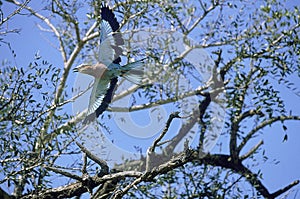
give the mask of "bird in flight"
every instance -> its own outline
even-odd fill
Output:
[[[136,84],[142,81],[142,72],[141,68],[145,65],[145,59],[140,60],[123,66],[120,65],[121,60],[120,56],[122,53],[122,49],[121,47],[124,43],[121,34],[118,32],[120,27],[118,22],[113,12],[108,7],[104,6],[101,9],[100,36],[100,40],[99,53],[97,63],[93,65],[89,64],[82,64],[73,69],[74,72],[78,72],[90,75],[94,77],[94,83],[91,95],[90,96],[89,104],[86,118],[83,122],[84,125],[92,121],[100,115],[106,110],[110,103],[114,94],[115,89],[118,81],[118,77],[121,76]]]

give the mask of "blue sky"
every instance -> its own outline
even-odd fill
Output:
[[[263,139],[264,143],[263,148],[266,149],[266,155],[270,158],[264,163],[258,160],[258,165],[251,168],[254,170],[262,170],[264,178],[263,182],[271,192],[283,187],[295,180],[300,179],[300,158],[299,154],[300,150],[300,135],[299,131],[300,127],[300,122],[290,121],[285,122],[287,128],[288,140],[283,143],[284,132],[281,125],[278,123],[271,127],[267,127],[262,131],[265,132],[252,142],[255,145],[258,140]],[[4,41],[10,42],[12,48],[17,54],[16,58],[14,59],[7,45],[0,43],[0,61],[6,60],[10,61],[12,65],[22,66],[26,67],[33,59],[35,54],[39,52],[43,59],[47,60],[54,65],[61,68],[63,67],[63,63],[59,51],[51,46],[51,42],[56,42],[49,33],[39,31],[36,24],[41,22],[37,19],[32,17],[16,16],[8,23],[8,29],[21,28],[21,32],[19,34],[11,33],[4,37]],[[284,99],[287,106],[287,110],[292,110],[295,115],[300,115],[300,98],[291,91],[283,86],[280,86],[281,94]],[[11,4],[4,3],[5,5],[1,7],[5,16],[12,12],[15,7],[10,5]],[[300,80],[295,75],[291,81],[296,85],[300,85]],[[71,75],[68,81],[68,83],[72,85],[76,75]],[[291,194],[289,198],[292,198],[296,191],[300,191],[300,187],[299,185],[294,188],[295,191]],[[288,7],[289,6],[297,4],[296,1],[289,1]],[[280,162],[278,164],[274,164],[275,160]],[[300,193],[296,196],[300,197]]]

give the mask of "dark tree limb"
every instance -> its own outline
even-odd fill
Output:
[[[199,158],[198,150],[191,150],[187,151],[178,154],[176,157],[165,163],[152,169],[151,171],[147,171],[137,178],[130,184],[126,186],[123,190],[115,192],[112,198],[121,198],[132,188],[142,182],[146,182],[153,181],[154,178],[159,175],[164,174],[189,162],[196,162],[200,165],[204,164],[206,165],[219,166],[223,168],[229,169],[239,174],[243,177],[247,179],[247,180],[260,194],[266,198],[274,198],[285,192],[293,187],[299,183],[298,179],[286,187],[275,192],[271,194],[268,190],[260,180],[258,175],[254,173],[243,165],[241,161],[234,161],[230,155],[216,154],[211,155],[209,154],[202,158]]]
[[[87,187],[81,182],[75,182],[67,185],[51,189],[43,190],[38,193],[33,193],[35,192],[20,197],[20,199],[26,199],[37,198],[41,199],[66,198],[70,198],[76,196],[80,196],[80,195],[89,191]],[[108,174],[102,177],[100,177],[96,175],[90,178],[89,189],[92,189],[110,180],[115,180],[120,181],[120,180],[125,178],[126,177],[137,177],[141,176],[142,172],[130,171],[123,171],[125,172],[121,172],[113,174]]]
[[[285,187],[281,189],[280,189],[272,194],[271,193],[271,198],[275,198],[280,195],[286,192],[292,188],[293,187],[299,184],[299,180],[297,180],[291,183]]]
[[[8,194],[2,189],[0,187],[0,198],[5,199],[12,199],[13,197]]]
[[[199,154],[198,150],[185,149],[187,150],[174,156],[171,160],[153,168],[149,171],[143,172],[145,173],[134,171],[127,171],[104,175],[105,176],[100,177],[96,175],[90,178],[89,189],[92,189],[110,180],[113,180],[118,183],[123,179],[127,177],[134,177],[135,179],[132,183],[126,186],[122,191],[118,191],[114,193],[113,198],[120,198],[126,194],[130,189],[142,182],[146,182],[153,181],[155,177],[164,174],[189,162],[193,162],[199,165],[206,165],[219,166],[223,168],[229,169],[239,174],[248,180],[248,181],[260,194],[266,198],[274,198],[287,191],[298,184],[299,184],[299,180],[297,180],[285,187],[271,194],[261,181],[258,175],[254,173],[249,169],[242,164],[242,160],[234,161],[230,155],[218,154],[208,154],[200,159]],[[38,193],[39,198],[43,199],[46,198],[67,198],[77,196],[89,191],[87,187],[81,182],[77,182],[67,185],[52,189],[44,190]],[[37,196],[36,193],[31,193],[20,198],[32,198]]]
[[[149,171],[150,168],[152,168],[152,162],[154,159],[155,148],[159,145],[162,139],[166,134],[170,126],[172,121],[176,118],[180,118],[179,113],[181,112],[174,112],[176,113],[171,113],[166,123],[166,125],[164,129],[161,133],[159,137],[155,139],[152,145],[148,148],[146,162],[146,171]]]

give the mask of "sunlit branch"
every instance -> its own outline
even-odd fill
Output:
[[[268,47],[266,50],[267,52],[271,46],[272,47],[276,46],[276,44],[280,42],[283,38],[287,36],[287,35],[286,33],[290,31],[293,31],[300,27],[300,23],[298,23],[296,24],[285,31],[281,34],[275,39],[273,41]]]
[[[210,87],[208,86],[202,86],[204,87],[199,87],[195,90],[184,93],[178,96],[168,98],[163,100],[159,100],[155,102],[152,102],[140,105],[135,105],[131,107],[110,107],[107,109],[108,111],[117,112],[129,112],[136,111],[149,108],[174,102],[189,97],[197,95],[203,95],[205,94],[201,91],[208,89]]]
[[[82,194],[88,191],[87,187],[82,186],[82,178],[80,182],[71,183],[67,185],[58,187],[56,188],[48,189],[44,190],[39,193],[39,198],[47,198],[52,197],[56,198],[59,196],[65,198],[74,196],[78,196],[78,194],[82,193]],[[90,181],[90,185],[89,189],[94,188],[99,185],[109,180],[112,180],[123,179],[126,177],[138,177],[142,175],[142,173],[141,172],[133,171],[125,171],[113,174],[109,174],[102,177],[100,177],[97,175],[94,176],[89,179]],[[36,193],[32,193],[22,197],[22,199],[30,199],[34,197]]]
[[[55,0],[53,0],[52,3],[52,9],[53,13],[55,13],[61,16],[62,18],[68,22],[71,22],[74,26],[77,42],[80,42],[81,41],[80,36],[79,24],[78,21],[77,21],[73,18],[72,18],[70,14],[66,12],[66,9],[61,5],[59,1]],[[61,13],[56,11],[54,7],[54,1],[60,10],[61,12]]]
[[[183,33],[187,35],[194,30],[194,27],[195,29],[202,20],[203,22],[203,20],[207,15],[208,14],[215,9],[218,5],[218,4],[211,5],[208,9],[206,8],[205,7],[202,2],[203,1],[199,1],[200,4],[202,8],[203,12],[203,13],[194,23],[188,30]]]
[[[26,9],[32,14],[46,23],[51,29],[55,35],[58,39],[60,44],[60,50],[65,63],[63,74],[60,80],[60,83],[57,89],[57,90],[53,103],[54,105],[58,103],[59,103],[59,99],[62,93],[65,86],[65,84],[70,68],[75,59],[75,58],[81,49],[83,45],[82,42],[78,42],[78,44],[75,48],[70,57],[68,61],[66,63],[66,53],[64,48],[64,44],[61,36],[59,32],[56,28],[50,21],[49,19],[38,13],[34,11],[31,7],[25,6],[23,7]],[[41,131],[41,138],[40,143],[36,144],[36,149],[39,150],[38,148],[43,145],[44,140],[42,139],[45,135],[51,120],[54,114],[55,109],[52,109],[49,114],[45,121],[44,127]],[[12,2],[17,5],[21,6],[22,4],[15,0]]]
[[[91,35],[94,30],[98,24],[98,22],[95,22],[86,33],[82,40],[78,42],[75,48],[71,54],[69,58],[66,62],[64,68],[63,74],[60,80],[60,84],[57,90],[54,103],[58,103],[60,97],[62,93],[65,86],[66,81],[69,73],[69,71],[74,61],[85,43],[91,39],[92,39],[98,36],[100,32],[96,32],[92,38]],[[67,126],[76,122],[80,121],[85,113],[86,112],[83,112],[77,116],[73,119],[66,123]],[[49,116],[48,118],[51,118],[54,113],[54,109]],[[80,28],[77,26],[75,26],[75,28]]]
[[[33,10],[32,8],[28,6],[24,6],[24,8],[30,12],[32,14],[41,20],[46,24],[49,26],[49,27],[53,32],[58,39],[60,44],[60,51],[62,54],[63,59],[66,60],[66,53],[64,47],[64,43],[62,38],[59,32],[55,26],[51,23],[49,19]],[[13,3],[19,6],[23,5],[19,2],[15,0],[13,0]]]
[[[137,185],[142,182],[147,182],[152,181],[154,177],[158,176],[158,175],[166,173],[171,170],[178,167],[191,160],[190,158],[192,157],[192,153],[182,153],[165,163],[159,166],[152,169],[151,171],[145,172],[139,177],[120,191],[118,191],[114,194],[112,198],[120,198],[124,195],[133,187]]]
[[[0,26],[11,18],[15,15],[19,13],[20,13],[21,10],[24,9],[25,5],[26,7],[27,5],[31,0],[26,0],[24,3],[20,4],[18,4],[19,7],[15,10],[8,16],[2,20],[0,22]]]
[[[48,169],[54,172],[62,175],[76,180],[81,181],[82,179],[81,177],[71,173],[65,171],[54,167],[44,166],[44,168]]]
[[[150,170],[152,166],[151,161],[153,161],[152,157],[155,152],[155,148],[159,145],[163,137],[164,137],[168,130],[170,126],[172,121],[176,118],[180,118],[179,113],[180,112],[176,112],[171,114],[170,115],[167,121],[164,129],[159,136],[159,137],[156,138],[152,144],[148,149],[147,152],[146,167],[146,171],[148,171]]]
[[[133,93],[143,85],[147,84],[147,83],[151,81],[147,78],[143,80],[140,85],[137,85],[135,84],[128,88],[129,89],[124,90],[121,92],[117,94],[115,94],[112,100],[112,102],[114,102],[127,96]],[[123,83],[121,82],[119,85],[120,85]]]
[[[293,187],[299,184],[299,180],[297,180],[291,183],[287,186],[273,193],[270,198],[275,198],[291,189]]]
[[[117,94],[113,97],[112,102],[116,101],[125,97],[131,94],[136,91],[139,87],[139,85],[132,85],[132,86],[125,90]],[[110,108],[112,109],[114,108]],[[112,111],[114,110],[110,110]]]
[[[262,141],[264,140],[260,140],[259,143],[258,143],[245,154],[239,157],[240,160],[245,160],[246,159],[255,153],[264,142]]]
[[[82,157],[83,161],[82,169],[81,169],[83,174],[87,174],[87,157],[86,153],[83,153]]]
[[[267,120],[261,123],[250,131],[237,148],[237,151],[241,151],[241,150],[248,142],[254,135],[257,132],[265,127],[274,123],[278,121],[293,120],[300,120],[300,117],[298,116],[277,116],[279,117],[274,117]]]

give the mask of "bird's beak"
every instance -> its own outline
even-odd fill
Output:
[[[77,67],[73,69],[73,72],[78,72],[78,68]]]

